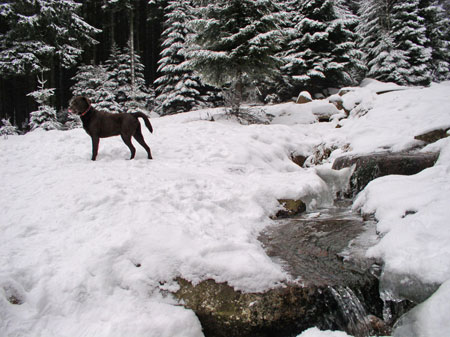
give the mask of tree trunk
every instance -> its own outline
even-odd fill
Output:
[[[132,100],[135,100],[135,59],[134,38],[134,15],[133,8],[134,10],[133,6],[130,10],[130,47],[131,67],[131,84]]]
[[[60,59],[59,66],[59,107],[61,110],[63,106],[65,101],[64,89],[65,90],[64,84],[63,73],[64,69],[63,69],[61,60]]]

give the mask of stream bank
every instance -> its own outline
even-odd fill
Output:
[[[289,280],[280,286],[262,293],[245,293],[235,290],[225,283],[217,283],[213,280],[207,280],[195,285],[183,279],[178,280],[180,288],[174,295],[196,313],[202,325],[205,336],[212,337],[238,336],[247,337],[296,336],[308,328],[316,326],[324,330],[343,330],[356,337],[375,335],[388,335],[392,327],[382,320],[385,306],[379,292],[379,265],[374,261],[366,259],[363,254],[366,248],[376,240],[375,223],[372,219],[365,219],[351,210],[351,200],[336,202],[335,207],[304,213],[298,216],[277,220],[273,226],[266,229],[259,238],[268,255],[289,274]],[[395,321],[409,305],[409,301],[389,308],[391,322]]]
[[[402,287],[402,276],[383,273],[382,262],[367,258],[365,254],[368,248],[374,245],[379,238],[376,228],[376,220],[372,217],[363,217],[352,209],[352,199],[335,200],[333,207],[304,212],[306,207],[299,207],[295,202],[279,201],[286,206],[294,204],[296,212],[278,212],[279,218],[268,228],[260,234],[259,239],[268,256],[283,268],[289,276],[287,281],[278,287],[262,293],[245,293],[234,289],[225,283],[218,283],[213,280],[207,280],[195,285],[183,279],[178,280],[180,288],[174,295],[197,314],[206,337],[249,337],[296,336],[310,327],[317,327],[323,330],[342,330],[355,337],[378,336],[390,335],[394,324],[400,317],[422,300],[407,294],[413,288],[426,285],[411,281],[411,287]],[[354,196],[372,180],[382,176],[393,174],[411,175],[434,165],[438,156],[434,154],[388,153],[378,153],[371,155],[344,157],[336,160],[333,169],[352,167],[348,190],[343,195]],[[437,288],[431,285],[429,295]]]

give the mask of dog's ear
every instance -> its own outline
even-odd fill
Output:
[[[83,98],[88,106],[92,105],[91,104],[91,102],[87,97],[83,96]]]

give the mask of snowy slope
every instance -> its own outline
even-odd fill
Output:
[[[194,313],[179,306],[167,293],[177,288],[173,278],[180,276],[196,283],[209,277],[245,291],[260,291],[275,286],[287,278],[283,270],[266,256],[257,239],[258,233],[271,223],[270,217],[279,209],[278,198],[303,198],[310,208],[328,205],[331,201],[331,190],[316,173],[315,168],[302,169],[290,161],[291,152],[311,154],[317,144],[339,145],[354,153],[391,149],[402,150],[415,145],[414,135],[430,127],[450,125],[450,85],[445,83],[422,89],[407,89],[377,96],[370,88],[362,88],[346,98],[371,109],[364,117],[354,116],[341,122],[342,128],[335,128],[336,122],[315,124],[314,107],[289,105],[263,107],[275,116],[275,124],[243,126],[221,117],[209,122],[210,116],[223,114],[220,108],[152,119],[155,134],[143,133],[156,159],[147,161],[145,151],[137,145],[136,160],[128,161],[129,151],[119,137],[101,140],[98,161],[90,161],[91,141],[82,129],[67,131],[37,131],[0,140],[0,240],[0,336],[168,336],[202,336],[200,325]],[[384,238],[368,253],[386,259],[386,265],[394,271],[406,271],[416,274],[426,273],[425,281],[442,282],[450,278],[450,238],[448,234],[450,170],[450,141],[443,140],[433,146],[444,151],[437,166],[412,177],[387,177],[376,180],[361,193],[355,206],[366,212],[375,212]],[[401,244],[408,248],[405,254],[396,243],[397,232],[410,233],[402,236]],[[409,208],[418,211],[413,216],[401,217]],[[339,149],[332,154],[333,159],[344,151]],[[436,296],[448,296],[449,291],[442,291]],[[394,191],[387,199],[385,190]]]
[[[138,148],[137,159],[128,161],[128,150],[119,137],[101,140],[98,162],[90,161],[90,139],[82,129],[64,132],[56,131],[38,131],[0,141],[1,193],[0,300],[0,331],[7,331],[9,336],[144,336],[148,332],[152,336],[201,335],[200,326],[193,313],[176,306],[170,297],[164,297],[164,290],[174,288],[173,279],[180,276],[195,282],[208,278],[227,282],[239,289],[257,291],[274,286],[287,276],[266,256],[257,239],[258,233],[270,222],[269,217],[279,206],[277,198],[316,198],[319,202],[330,200],[327,186],[313,171],[300,168],[289,160],[290,151],[305,148],[305,137],[286,126],[242,126],[235,123],[214,123],[198,119],[198,113],[152,120],[156,133],[144,135],[153,149],[154,161],[146,160],[144,149]],[[24,304],[12,306],[6,299],[13,296]]]

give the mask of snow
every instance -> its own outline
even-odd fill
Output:
[[[339,331],[328,331],[330,330],[325,331],[321,331],[318,329],[314,327],[306,330],[301,334],[296,337],[350,337],[350,336],[343,332]]]
[[[363,153],[386,150],[399,151],[407,150],[422,143],[413,137],[430,130],[450,126],[450,115],[448,111],[449,102],[448,93],[450,89],[450,82],[445,82],[441,84],[434,84],[428,88],[411,88],[407,90],[391,92],[379,95],[375,95],[364,87],[360,93],[356,91],[352,93],[362,98],[359,108],[371,112],[361,117],[357,116],[341,121],[344,137],[342,141],[351,144],[354,153]],[[349,94],[343,96],[345,107],[346,98]]]
[[[181,277],[195,283],[208,279],[225,282],[242,291],[262,291],[275,287],[290,277],[266,255],[257,238],[259,233],[273,222],[270,218],[281,207],[276,199],[301,199],[306,201],[309,209],[330,205],[332,195],[348,175],[348,170],[334,172],[330,170],[331,161],[344,152],[360,153],[407,150],[420,144],[413,137],[427,129],[449,126],[450,82],[424,88],[412,88],[376,95],[379,88],[361,87],[342,96],[343,103],[353,102],[353,109],[348,119],[326,123],[318,123],[314,107],[331,105],[326,98],[301,105],[290,103],[260,107],[274,117],[271,125],[241,125],[229,118],[221,107],[152,119],[155,132],[150,134],[143,128],[144,136],[152,149],[154,160],[147,160],[145,151],[137,145],[136,160],[128,161],[129,151],[119,137],[101,140],[98,161],[90,161],[91,141],[82,129],[67,131],[34,131],[22,136],[12,136],[0,140],[0,176],[2,212],[0,216],[0,331],[8,336],[168,336],[202,336],[200,323],[193,312],[180,306],[169,293],[177,290],[176,278]],[[371,256],[383,259],[386,271],[414,276],[422,281],[442,284],[441,288],[417,310],[415,321],[427,331],[449,334],[448,325],[440,326],[439,317],[449,317],[450,241],[448,226],[450,195],[450,139],[444,139],[426,147],[422,151],[442,151],[436,166],[413,176],[388,176],[374,180],[357,197],[354,207],[365,213],[375,213],[380,239],[367,253]],[[339,146],[324,165],[307,169],[298,167],[289,159],[292,153],[311,155],[319,144]],[[303,333],[302,337],[345,337],[343,332],[320,331],[313,327]]]
[[[11,136],[0,144],[2,194],[0,200],[2,207],[0,287],[0,331],[7,331],[9,335],[19,335],[26,332],[29,336],[144,336],[147,330],[154,336],[201,335],[199,323],[194,314],[176,305],[171,297],[163,295],[167,289],[176,289],[175,277],[182,277],[194,282],[212,278],[246,291],[260,291],[275,286],[287,277],[280,267],[268,258],[257,239],[258,233],[272,221],[268,218],[280,208],[277,199],[302,198],[319,203],[329,200],[329,187],[311,170],[301,169],[289,160],[290,151],[302,148],[305,135],[296,133],[287,126],[242,126],[232,122],[214,123],[201,119],[202,111],[152,120],[156,134],[144,134],[152,148],[155,160],[147,161],[144,149],[138,148],[136,160],[128,161],[128,150],[119,137],[101,140],[98,161],[90,162],[90,139],[81,128],[66,132],[37,130],[22,136]],[[12,306],[7,299],[11,291],[24,304]]]
[[[438,163],[433,167],[411,177],[389,176],[378,179],[370,184],[359,196],[355,203],[355,208],[362,205],[362,211],[366,213],[374,213],[378,220],[378,230],[385,235],[379,244],[369,250],[368,255],[376,257],[380,257],[386,261],[385,270],[392,271],[397,273],[417,276],[422,280],[429,283],[435,282],[442,283],[450,278],[450,245],[450,232],[448,228],[448,207],[450,199],[450,161],[446,161],[444,156],[450,159],[450,142],[447,140],[442,144],[444,148]],[[413,257],[415,263],[404,263]]]
[[[448,314],[450,311],[450,281],[446,281],[428,300],[416,307],[402,318],[399,327],[394,332],[393,337],[400,337],[429,336],[438,337],[447,337],[450,330],[450,323]]]
[[[290,103],[286,103],[269,106],[263,108],[267,113],[274,116],[271,124],[281,124],[285,125],[300,124],[308,124],[317,122],[320,117],[329,117],[341,113],[334,104],[330,103],[326,100],[314,100],[314,101],[302,104]]]

